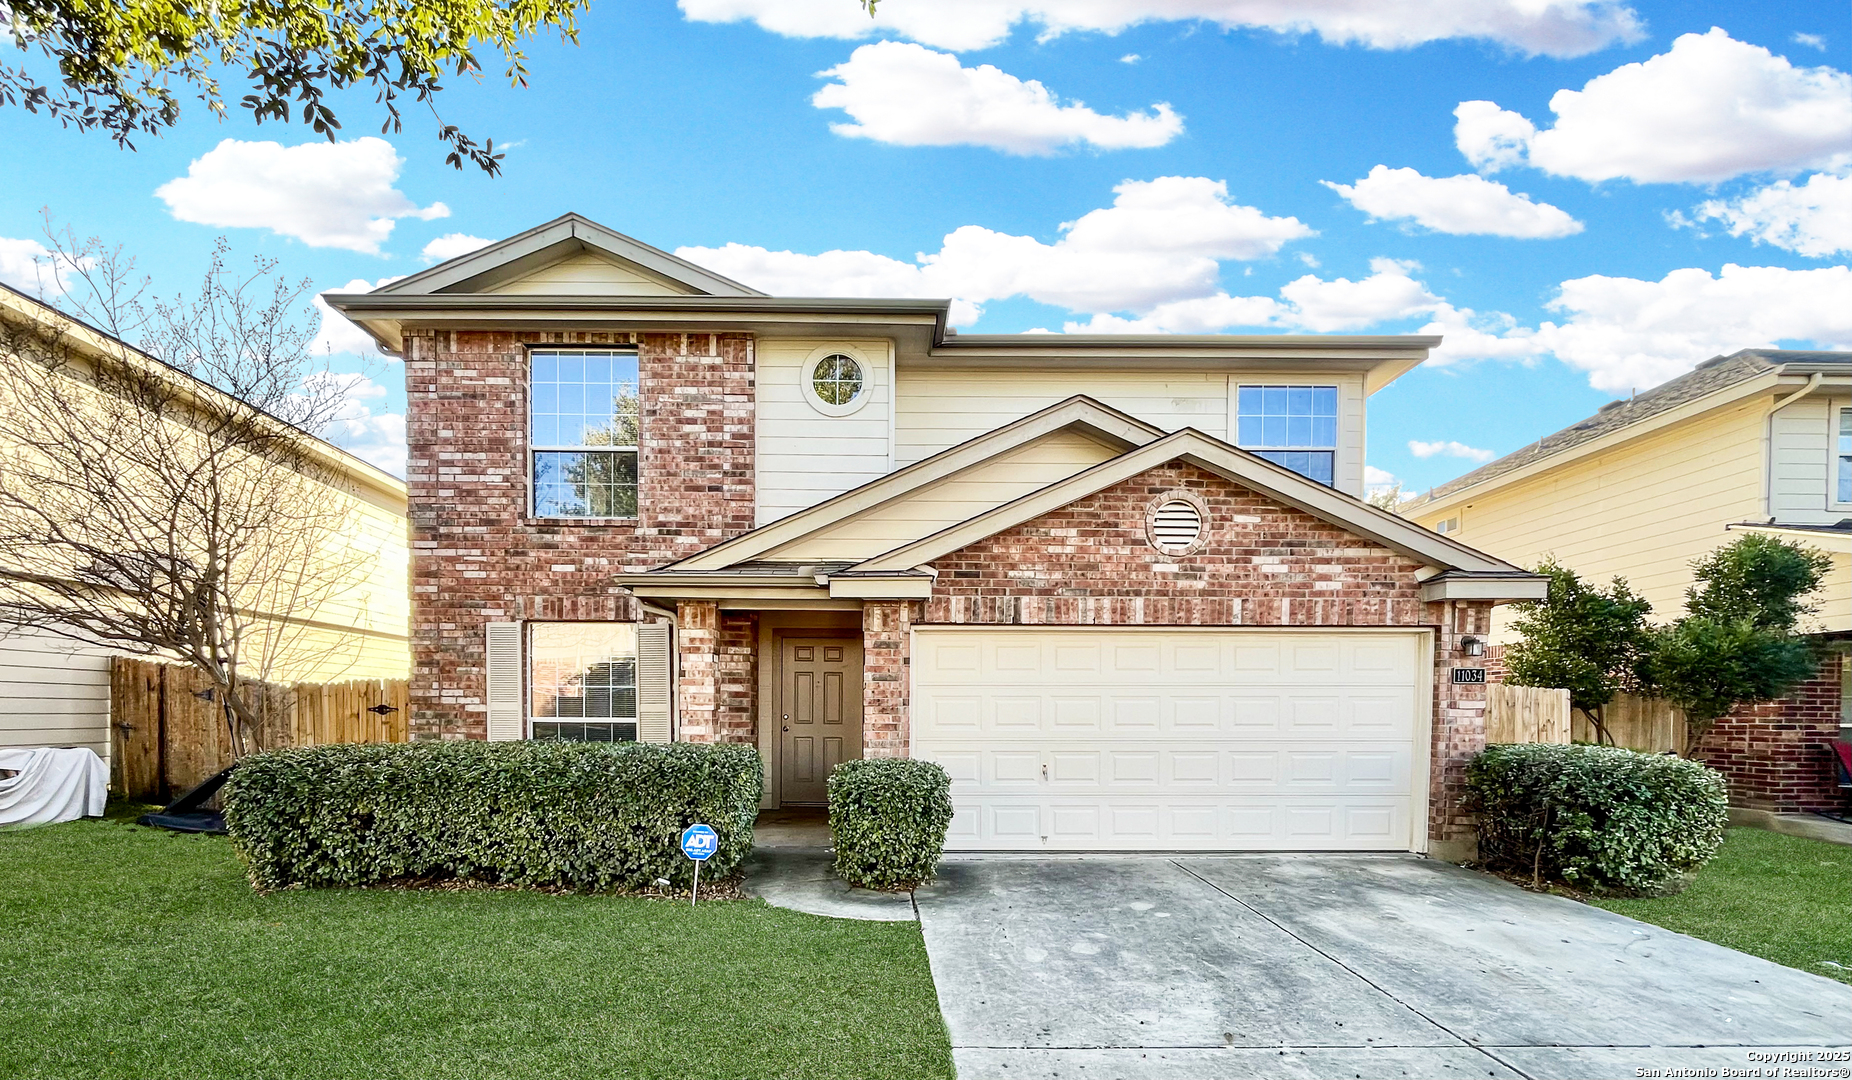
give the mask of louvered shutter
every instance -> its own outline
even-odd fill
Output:
[[[523,695],[523,666],[521,624],[509,622],[487,623],[486,634],[487,713],[487,738],[491,741],[516,741],[524,738]]]
[[[668,622],[638,623],[637,630],[637,650],[638,738],[640,742],[666,743],[671,741],[671,626]]]

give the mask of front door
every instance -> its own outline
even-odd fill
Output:
[[[862,662],[860,641],[852,638],[783,638],[781,696],[779,712],[781,747],[781,801],[785,804],[827,804],[826,781],[831,770],[842,761],[861,757],[862,697]]]

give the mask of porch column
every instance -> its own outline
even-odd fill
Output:
[[[909,752],[909,646],[911,615],[911,602],[869,600],[863,607],[863,757],[907,757]]]
[[[1489,692],[1484,684],[1452,684],[1452,668],[1483,666],[1483,660],[1459,657],[1460,639],[1470,634],[1483,638],[1490,630],[1492,604],[1487,601],[1448,601],[1428,603],[1428,619],[1437,626],[1433,677],[1432,736],[1428,808],[1429,852],[1436,859],[1458,862],[1477,858],[1476,821],[1460,807],[1467,792],[1466,772],[1469,761],[1486,747],[1485,717]]]
[[[677,644],[679,660],[679,676],[677,680],[678,741],[718,742],[719,662],[718,606],[712,601],[680,601],[677,606],[678,622]]]

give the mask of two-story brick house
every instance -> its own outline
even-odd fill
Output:
[[[406,364],[414,569],[414,729],[421,738],[723,740],[756,743],[767,764],[767,805],[823,804],[829,767],[854,756],[915,755],[943,762],[955,779],[954,847],[1008,849],[1466,849],[1458,798],[1463,762],[1483,744],[1483,687],[1453,680],[1472,660],[1496,602],[1542,595],[1540,578],[1361,502],[1366,397],[1421,362],[1437,339],[1412,337],[957,335],[943,300],[774,298],[572,215],[371,292],[327,299]]]

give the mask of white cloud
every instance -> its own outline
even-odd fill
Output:
[[[1408,220],[1434,231],[1457,235],[1492,235],[1519,238],[1555,238],[1582,232],[1583,224],[1553,204],[1533,202],[1528,195],[1511,192],[1505,185],[1471,174],[1440,178],[1428,177],[1413,169],[1377,165],[1363,178],[1348,186],[1328,181],[1320,181],[1376,220]]]
[[[362,373],[324,373],[317,378],[334,383],[343,396],[343,404],[332,423],[321,433],[323,438],[393,475],[404,477],[407,463],[406,417],[401,413],[375,412],[388,398],[388,390]]]
[[[1792,39],[1795,43],[1822,51],[1826,51],[1827,45],[1826,39],[1820,35],[1801,32],[1796,32],[1792,35]]]
[[[1143,59],[1140,54],[1132,53],[1128,53],[1119,58],[1119,62],[1130,65],[1139,63]]]
[[[316,355],[349,354],[364,356],[380,355],[372,337],[329,306],[318,294],[313,300],[313,304],[320,313],[321,319],[317,335],[310,345],[310,351]],[[389,276],[370,283],[364,279],[354,279],[334,291],[344,293],[368,292],[401,279],[402,276]]]
[[[1841,252],[1852,252],[1852,169],[1815,174],[1798,186],[1782,179],[1738,200],[1708,200],[1694,211],[1697,220],[1716,220],[1722,222],[1732,236],[1748,236],[1758,243],[1766,243],[1811,257],[1822,258]],[[1696,224],[1678,218],[1678,224]]]
[[[42,285],[50,285],[50,267],[48,261],[52,253],[40,243],[27,239],[15,239],[0,237],[0,281],[34,297],[39,295]]]
[[[1343,278],[1326,280],[1307,274],[1280,288],[1281,301],[1269,297],[1233,296],[1223,292],[1159,304],[1137,318],[1095,313],[1088,322],[1067,322],[1065,332],[1145,334],[1168,333],[1211,333],[1234,327],[1285,328],[1324,332],[1347,330],[1433,311],[1444,304],[1409,274],[1417,264],[1380,258],[1371,261],[1372,275],[1356,281]]]
[[[1100,149],[1149,148],[1164,145],[1183,132],[1182,118],[1164,103],[1116,117],[1098,113],[1079,102],[1063,103],[1037,80],[1024,81],[989,64],[965,68],[956,56],[912,44],[890,41],[861,46],[845,62],[818,75],[838,80],[817,91],[811,102],[818,108],[845,110],[854,122],[831,124],[831,130],[840,135],[905,146],[979,145],[1019,155],[1045,155],[1069,145],[1084,144]]]
[[[678,0],[687,19],[708,22],[752,21],[766,30],[786,36],[848,39],[896,35],[955,51],[983,49],[1003,42],[1019,22],[1035,25],[1044,38],[1074,31],[1118,32],[1146,22],[1205,21],[1226,28],[1256,28],[1290,35],[1313,34],[1330,44],[1397,49],[1439,40],[1474,39],[1493,42],[1527,55],[1578,56],[1642,36],[1641,22],[1632,9],[1616,0],[1403,0],[1395,4],[1362,0],[946,0],[882,0],[872,20],[858,4],[839,0]]]
[[[1824,166],[1852,151],[1852,75],[1829,67],[1798,68],[1763,47],[1735,40],[1719,27],[1706,33],[1681,35],[1667,52],[1589,80],[1580,91],[1561,89],[1549,102],[1556,119],[1551,128],[1525,133],[1526,120],[1489,102],[1465,102],[1456,111],[1456,144],[1471,163],[1487,169],[1515,163],[1520,154],[1534,167],[1593,182],[1622,177],[1637,182],[1715,182],[1743,174]]]
[[[1456,146],[1473,167],[1489,172],[1522,163],[1536,132],[1535,124],[1520,114],[1500,107],[1492,101],[1474,100],[1460,103],[1454,111],[1456,122],[1454,131]]]
[[[287,148],[275,142],[251,142],[228,139],[189,164],[187,175],[168,182],[155,190],[177,220],[220,227],[265,228],[315,247],[332,247],[377,255],[400,217],[428,220],[449,216],[448,208],[441,201],[421,209],[394,187],[402,162],[391,144],[373,136],[348,142],[312,143]]]
[[[1114,203],[1061,226],[1062,237],[1053,244],[968,224],[946,235],[938,252],[918,254],[912,263],[867,251],[831,251],[813,255],[734,244],[718,248],[681,248],[675,254],[776,295],[940,297],[955,298],[954,322],[965,326],[976,319],[982,303],[1019,295],[1080,312],[1143,310],[1174,300],[1206,296],[1217,287],[1220,260],[1261,258],[1275,253],[1288,242],[1314,233],[1296,218],[1269,217],[1257,209],[1229,202],[1225,183],[1199,177],[1162,177],[1147,181],[1125,181],[1116,187]]]
[[[1561,322],[1546,321],[1534,328],[1517,326],[1504,316],[1492,316],[1499,325],[1472,327],[1472,312],[1442,308],[1426,331],[1450,334],[1439,364],[1481,359],[1533,360],[1550,354],[1587,375],[1591,387],[1616,394],[1649,388],[1685,372],[1711,356],[1796,342],[1842,349],[1852,345],[1852,267],[1839,266],[1808,270],[1726,264],[1717,275],[1699,267],[1674,270],[1658,281],[1596,275],[1563,282],[1549,307],[1568,316]]]
[[[1365,464],[1364,479],[1367,494],[1376,495],[1395,488],[1400,484],[1399,478],[1389,471]]]
[[[421,251],[421,259],[428,264],[435,264],[465,255],[489,245],[495,241],[458,232],[444,235],[429,241]]]
[[[1492,460],[1496,455],[1490,450],[1475,448],[1456,441],[1441,441],[1427,442],[1412,440],[1407,444],[1411,453],[1418,458],[1424,459],[1440,456],[1456,457],[1481,463]]]

